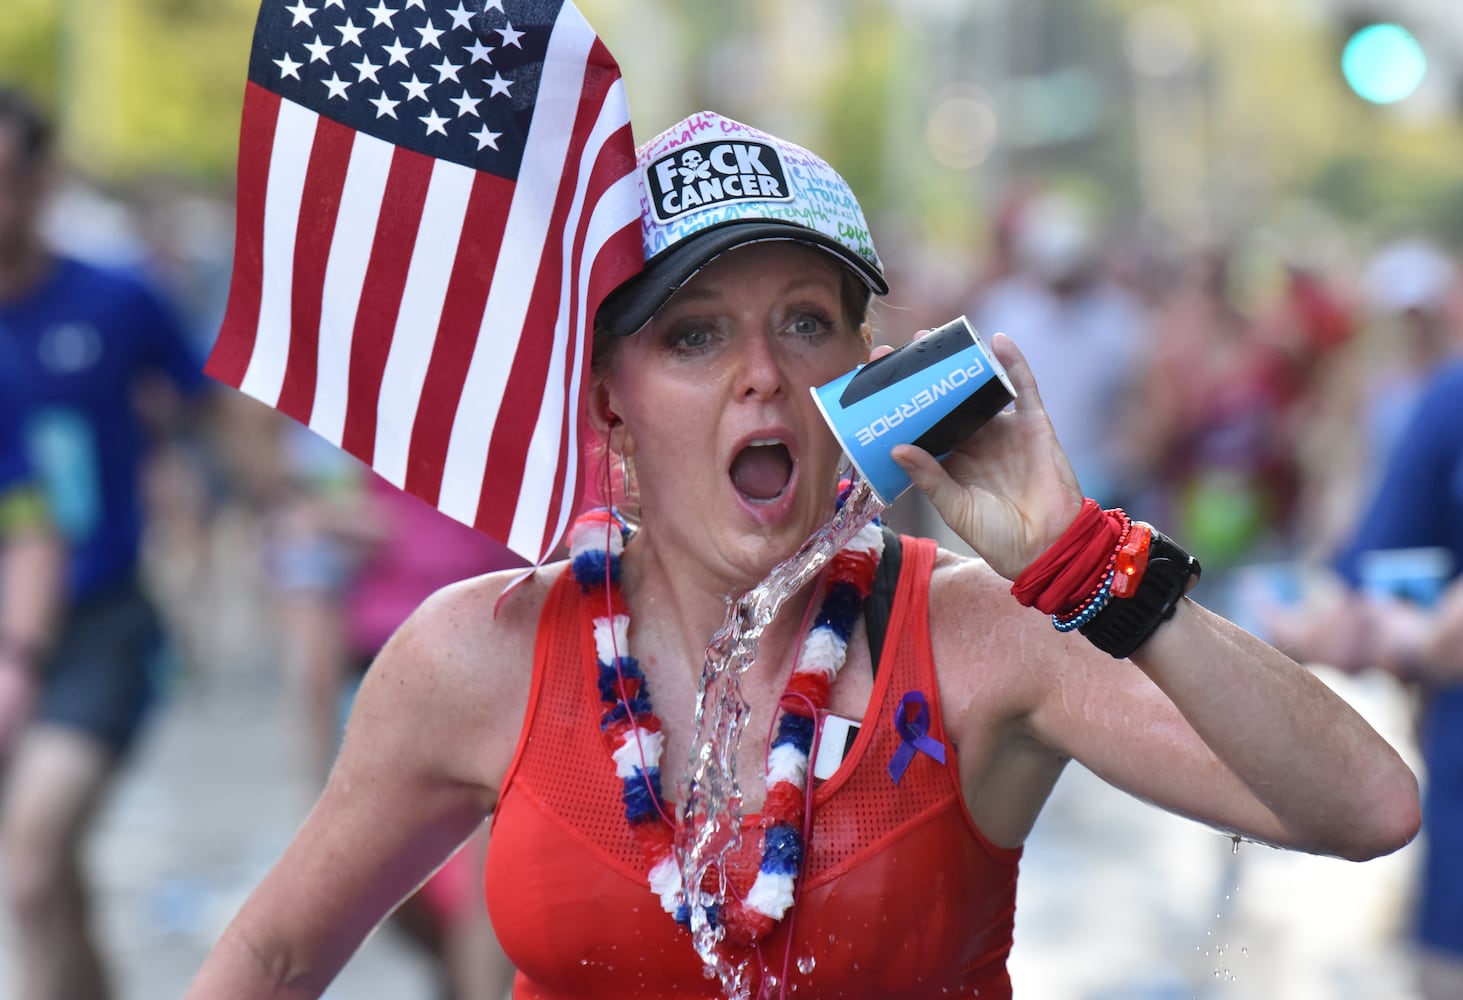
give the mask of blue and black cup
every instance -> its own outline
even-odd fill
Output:
[[[890,504],[913,483],[889,455],[894,446],[903,443],[915,444],[941,460],[1016,398],[1006,371],[963,315],[891,353],[810,391],[846,454],[883,503]]]

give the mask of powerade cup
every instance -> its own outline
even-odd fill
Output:
[[[903,443],[915,444],[941,460],[1016,397],[1006,371],[963,315],[883,357],[859,367],[822,386],[810,389],[823,415],[858,472],[867,479],[879,499],[888,506],[913,483],[889,455],[894,446]]]

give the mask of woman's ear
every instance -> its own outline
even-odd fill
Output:
[[[613,392],[604,379],[598,379],[593,382],[590,388],[587,401],[591,426],[604,438],[612,451],[618,452],[622,450],[623,423],[616,409]]]

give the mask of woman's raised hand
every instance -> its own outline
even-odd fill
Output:
[[[1021,352],[1006,334],[996,333],[990,347],[1005,368],[1017,395],[1013,406],[995,416],[941,462],[913,444],[894,447],[891,455],[926,495],[945,522],[1002,576],[1013,579],[1051,545],[1075,519],[1084,497],[1041,402],[1033,376]]]

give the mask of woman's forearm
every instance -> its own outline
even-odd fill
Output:
[[[1158,629],[1132,658],[1165,692],[1212,751],[1287,828],[1295,847],[1361,861],[1397,850],[1413,837],[1420,821],[1415,777],[1400,756],[1355,710],[1311,672],[1277,650],[1192,602],[1186,601],[1173,619]]]

